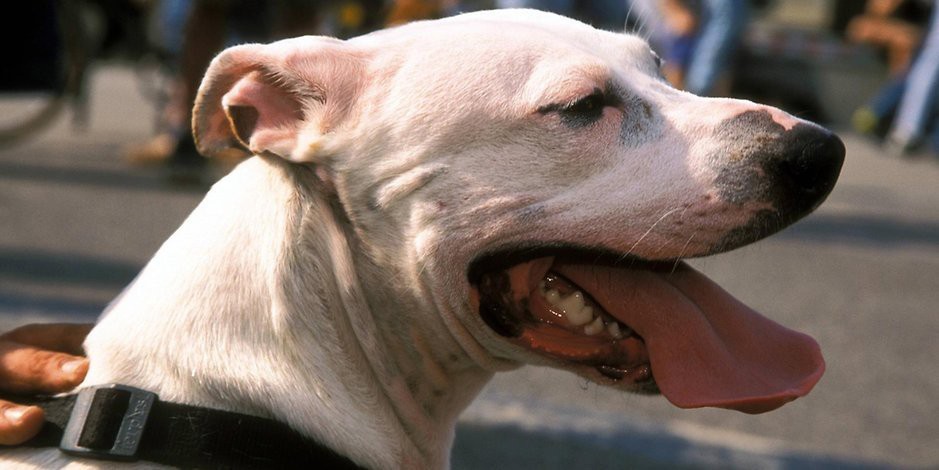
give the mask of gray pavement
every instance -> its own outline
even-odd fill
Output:
[[[812,394],[772,413],[755,416],[720,410],[677,410],[661,399],[618,394],[557,371],[530,367],[498,376],[466,414],[458,431],[453,463],[458,468],[939,468],[939,263],[939,161],[904,161],[888,157],[871,143],[846,132],[848,156],[841,181],[827,203],[814,215],[769,240],[723,255],[692,263],[747,303],[781,323],[812,334],[823,347],[829,370]],[[64,121],[23,146],[0,150],[0,330],[35,320],[91,320],[133,276],[201,198],[199,189],[179,190],[166,185],[159,169],[128,168],[117,156],[122,145],[148,136],[153,112],[138,92],[131,72],[113,67],[101,70],[92,82],[90,129],[75,134]],[[22,106],[0,98],[0,118]]]

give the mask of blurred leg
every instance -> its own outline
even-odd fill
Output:
[[[747,17],[747,3],[743,0],[706,0],[705,5],[706,18],[702,26],[700,37],[696,47],[694,55],[686,75],[686,89],[694,94],[705,95],[713,93],[713,88],[719,77],[728,65],[746,25]]]
[[[906,89],[907,77],[903,76],[889,80],[868,103],[858,108],[852,115],[852,124],[857,132],[881,139],[885,138],[889,131],[901,99]]]
[[[930,28],[920,53],[909,72],[906,91],[901,101],[890,137],[892,141],[902,147],[909,147],[916,144],[924,135],[936,98],[937,79],[939,81],[939,27],[939,8],[935,8],[933,13]]]
[[[627,0],[581,0],[577,6],[578,11],[581,17],[595,27],[612,31],[623,31],[626,24]]]
[[[574,0],[496,0],[496,6],[499,8],[529,8],[552,12],[567,16],[572,16],[574,7]]]

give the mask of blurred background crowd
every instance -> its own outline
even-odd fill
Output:
[[[189,131],[189,112],[201,76],[211,58],[225,46],[242,42],[263,42],[307,33],[349,37],[387,26],[485,8],[533,7],[577,18],[604,29],[633,31],[647,38],[664,60],[663,75],[677,87],[702,95],[746,97],[773,104],[817,122],[849,121],[856,131],[882,142],[887,154],[906,156],[934,155],[939,147],[939,129],[935,119],[937,75],[939,71],[939,32],[934,31],[935,2],[927,0],[830,0],[826,1],[760,0],[275,0],[39,0],[8,5],[0,33],[7,62],[0,77],[0,92],[47,91],[55,97],[48,109],[0,127],[0,145],[27,135],[67,102],[72,104],[80,121],[86,71],[99,59],[135,61],[159,111],[153,139],[128,145],[123,158],[131,164],[164,164],[197,175],[205,161],[197,156]],[[817,72],[833,61],[841,65],[842,84],[835,93],[854,93],[852,99],[825,100]],[[888,72],[876,92],[853,76],[849,66],[866,61],[881,61]]]
[[[829,370],[813,394],[773,413],[757,417],[714,410],[676,410],[665,401],[628,396],[584,383],[572,375],[535,367],[500,375],[462,419],[453,459],[455,468],[625,468],[838,469],[939,468],[939,362],[936,280],[939,276],[939,124],[936,119],[939,43],[934,2],[916,0],[30,0],[5,4],[0,20],[0,309],[0,331],[35,321],[92,321],[135,275],[202,197],[207,184],[229,167],[221,161],[197,157],[190,137],[189,116],[195,88],[210,59],[224,46],[308,34],[349,37],[399,23],[485,8],[534,7],[575,17],[606,29],[631,31],[649,40],[664,61],[663,75],[678,87],[701,94],[738,97],[771,104],[834,129],[845,142],[849,155],[835,191],[817,212],[782,233],[751,247],[692,263],[754,308],[819,339]]]

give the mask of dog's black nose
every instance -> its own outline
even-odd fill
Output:
[[[715,153],[712,161],[719,168],[715,183],[720,191],[721,199],[729,203],[740,204],[758,202],[770,204],[776,230],[797,220],[820,205],[835,185],[845,157],[845,147],[839,138],[820,126],[803,122],[786,129],[774,120],[771,114],[765,111],[748,111],[724,121],[718,130],[718,135],[723,143],[721,150]]]
[[[779,153],[772,158],[767,159],[764,164],[771,186],[772,201],[779,212],[791,220],[798,218],[816,209],[832,190],[840,173],[845,158],[845,146],[837,136],[822,128],[807,124],[800,124],[780,135],[780,141],[774,146]]]
[[[749,222],[732,230],[715,246],[714,251],[722,251],[744,245],[774,233],[802,218],[820,205],[834,187],[845,159],[845,147],[839,138],[820,126],[803,122],[787,128],[774,120],[771,114],[765,111],[748,111],[724,121],[718,130],[718,136],[724,145],[712,155],[711,162],[718,168],[715,183],[722,201],[734,205],[757,203],[764,206]]]

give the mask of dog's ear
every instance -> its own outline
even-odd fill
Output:
[[[224,51],[212,61],[201,84],[193,112],[193,130],[198,150],[208,156],[235,149],[257,154],[273,154],[296,162],[314,162],[324,154],[329,134],[342,124],[352,108],[361,78],[361,57],[349,51],[342,41],[324,37],[304,37],[264,45],[252,44],[232,47]]]

